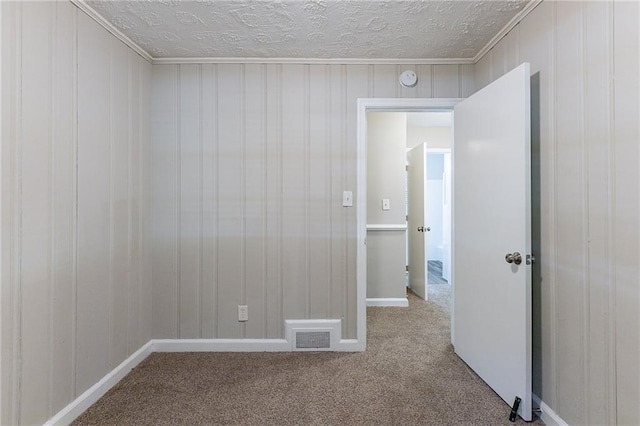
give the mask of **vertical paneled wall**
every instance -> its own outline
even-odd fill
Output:
[[[481,88],[521,62],[528,61],[532,65],[534,97],[539,103],[539,111],[534,113],[534,177],[535,210],[534,221],[537,225],[536,255],[540,260],[534,271],[534,391],[569,424],[638,424],[640,420],[640,309],[639,146],[640,132],[638,127],[639,107],[639,7],[637,2],[543,2],[517,26],[475,66],[476,86]]]
[[[151,338],[151,290],[149,233],[150,199],[150,114],[151,66],[69,2],[2,2],[2,11],[2,390],[2,424],[41,424],[93,385]]]
[[[343,319],[343,338],[356,338],[356,210],[342,207],[342,190],[356,191],[356,98],[377,97],[465,97],[473,91],[473,66],[461,65],[427,65],[413,66],[379,65],[206,64],[202,65],[158,65],[153,67],[153,331],[156,338],[283,338],[284,319],[324,318]],[[401,88],[397,79],[404,69],[415,69],[420,79],[416,88]],[[248,304],[249,322],[237,322],[237,305]]]

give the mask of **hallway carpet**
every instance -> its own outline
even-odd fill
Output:
[[[449,285],[434,286],[428,303],[409,293],[410,308],[368,307],[368,351],[356,353],[153,353],[114,388],[75,421],[76,425],[379,425],[513,425],[508,420],[510,408],[455,355],[450,342]],[[516,424],[525,423],[520,418]],[[543,424],[540,420],[532,424]]]

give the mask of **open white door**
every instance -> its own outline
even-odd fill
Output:
[[[413,148],[407,153],[408,171],[408,224],[409,256],[409,286],[414,293],[423,299],[427,300],[427,285],[426,240],[425,236],[426,220],[425,214],[426,210],[425,197],[426,167],[426,144],[423,143]]]
[[[524,420],[531,420],[531,270],[527,256],[531,254],[530,179],[530,75],[529,64],[525,63],[457,105],[454,110],[453,183],[453,263],[455,352],[499,395],[511,406],[517,396],[521,401],[518,413]]]

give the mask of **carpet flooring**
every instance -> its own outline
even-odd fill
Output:
[[[156,353],[150,356],[75,421],[75,425],[511,425],[508,419],[510,408],[454,354],[450,341],[450,285],[431,286],[428,303],[409,293],[410,308],[368,307],[368,349],[361,353]],[[544,424],[539,419],[532,424]],[[526,423],[519,419],[516,424]]]

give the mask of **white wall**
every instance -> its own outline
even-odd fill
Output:
[[[0,424],[41,424],[90,387],[151,338],[150,255],[147,225],[150,205],[150,162],[149,113],[151,66],[68,2],[2,2],[2,194],[1,205],[2,227],[2,318],[1,411]]]
[[[204,65],[158,65],[153,68],[154,214],[153,309],[154,337],[282,338],[284,319],[323,318],[343,319],[343,338],[356,338],[356,209],[341,207],[342,190],[351,190],[356,195],[356,98],[381,97],[463,97],[472,92],[473,66],[321,65],[208,64]],[[397,76],[406,68],[417,70],[419,85],[413,89],[401,88]],[[237,304],[249,305],[249,322],[237,322]]]
[[[452,130],[451,126],[442,127],[438,126],[431,127],[413,126],[407,126],[407,148],[411,149],[416,146],[423,143],[427,143],[428,149],[450,149],[452,140]]]
[[[367,112],[367,225],[406,225],[406,143],[407,117],[406,113],[392,112]],[[367,298],[406,298],[406,230],[367,230]],[[390,199],[390,210],[382,210],[382,199]]]
[[[534,391],[569,424],[640,424],[640,200],[640,165],[639,48],[640,8],[637,2],[597,2],[543,2],[490,51],[475,67],[476,84],[479,89],[522,62],[529,61],[534,75],[534,102],[539,102],[539,113],[533,115],[533,135],[534,253],[539,260],[534,269]]]

